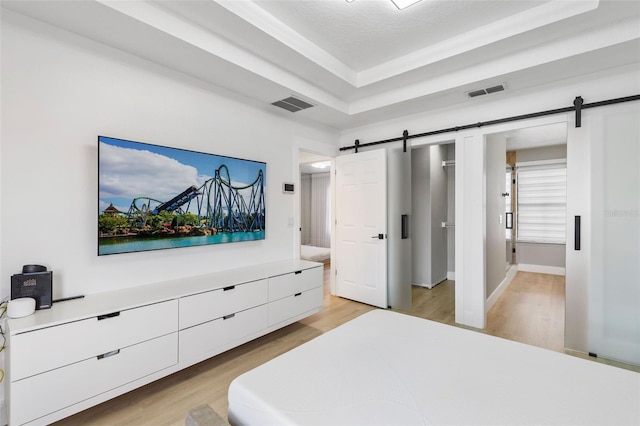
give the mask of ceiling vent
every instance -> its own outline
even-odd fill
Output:
[[[467,93],[468,97],[472,98],[475,97],[493,93],[504,91],[506,88],[506,84],[502,83],[502,84],[497,85],[482,89],[475,90],[468,92]]]
[[[303,110],[315,106],[300,99],[299,99],[292,96],[272,103],[272,105],[285,109],[291,112],[295,112]]]

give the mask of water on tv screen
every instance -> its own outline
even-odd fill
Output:
[[[98,255],[102,255],[258,240],[265,239],[265,191],[266,163],[100,136],[98,142],[99,177],[98,182]]]

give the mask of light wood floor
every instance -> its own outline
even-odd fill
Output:
[[[207,403],[220,414],[226,417],[228,408],[227,395],[228,386],[235,377],[360,315],[376,308],[330,295],[328,289],[329,268],[325,268],[324,310],[308,318],[148,385],[58,422],[57,425],[183,425],[186,410],[203,403]],[[520,272],[488,314],[487,327],[481,332],[562,352],[564,340],[564,278],[558,276]],[[412,288],[413,308],[408,314],[449,324],[454,325],[454,281],[446,281],[431,290],[418,287]],[[640,371],[640,368],[613,363],[621,367]]]

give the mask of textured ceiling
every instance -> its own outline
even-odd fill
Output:
[[[398,10],[390,0],[356,0],[350,3],[343,0],[255,0],[257,5],[286,25],[356,71],[360,71],[409,54],[415,51],[476,29],[546,2],[525,0],[513,1],[441,0],[424,0],[404,10]]]

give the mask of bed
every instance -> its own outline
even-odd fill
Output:
[[[232,425],[427,425],[638,425],[640,421],[640,374],[634,372],[467,330],[385,310],[376,310],[365,314],[286,353],[236,378],[229,387],[229,420]]]
[[[304,260],[314,261],[316,262],[325,263],[325,264],[330,262],[330,248],[320,247],[305,245],[301,245],[301,258]]]

